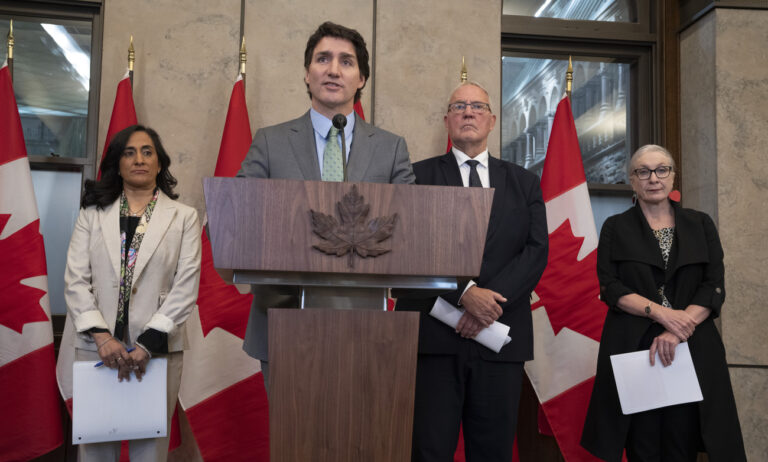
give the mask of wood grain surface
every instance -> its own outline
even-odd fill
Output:
[[[298,310],[270,309],[269,317],[270,384],[269,388],[270,420],[270,449],[272,462],[360,462],[400,462],[410,460],[412,424],[417,352],[418,313],[357,310],[332,310],[314,309]]]
[[[362,183],[354,183],[370,208],[369,219],[398,213],[398,220],[392,236],[381,244],[392,247],[392,251],[375,258],[356,258],[355,268],[349,268],[347,258],[324,254],[311,247],[322,240],[312,232],[310,209],[338,217],[337,202],[350,191],[353,183],[344,183],[242,178],[204,178],[204,184],[209,230],[216,267],[221,269],[272,271],[474,277],[479,273],[494,189]]]

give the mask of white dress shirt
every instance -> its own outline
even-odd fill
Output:
[[[487,149],[473,158],[479,162],[476,168],[482,185],[485,188],[490,188],[489,169],[488,165],[489,153]],[[452,150],[458,164],[463,184],[467,188],[469,185],[470,166],[465,161],[472,159],[454,146]]]

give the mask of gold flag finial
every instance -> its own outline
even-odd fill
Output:
[[[15,40],[14,42],[13,29],[13,21],[11,18],[10,23],[9,31],[7,37],[7,44],[8,54],[7,56],[8,60],[14,59],[13,58],[13,51]]]
[[[135,52],[133,44],[133,37],[131,34],[130,38],[130,42],[128,50],[128,70],[132,72],[134,69],[135,56]]]
[[[245,45],[245,37],[243,34],[239,55],[239,61],[240,65],[239,70],[240,74],[245,75],[246,71],[247,52]]]
[[[460,77],[460,82],[463,83],[467,82],[468,76],[465,60],[464,56],[462,56],[462,67]]]
[[[573,73],[573,69],[571,56],[569,55],[568,67],[566,74],[566,93],[568,98],[570,99],[572,91]]]

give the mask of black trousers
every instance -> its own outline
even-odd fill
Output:
[[[695,462],[701,442],[699,419],[698,403],[687,403],[643,412],[633,415],[627,439],[626,451],[628,460],[632,462]]]
[[[483,360],[478,353],[484,347],[473,341],[462,342],[458,355],[419,355],[417,369],[412,456],[412,462],[452,462],[462,423],[466,462],[507,462],[511,460],[516,429],[523,368],[523,362],[496,362]]]

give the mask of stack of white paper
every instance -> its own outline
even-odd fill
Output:
[[[687,343],[680,343],[676,348],[673,363],[669,366],[664,368],[657,353],[654,366],[650,365],[649,350],[616,355],[610,357],[623,414],[627,415],[648,410],[679,404],[700,401],[704,400],[702,394]]]
[[[504,324],[497,322],[493,322],[489,327],[485,328],[478,333],[474,340],[486,347],[498,353],[502,347],[512,340],[508,335],[510,327]],[[454,329],[465,312],[457,308],[440,297],[438,297],[429,314]]]
[[[146,372],[140,383],[133,374],[130,381],[118,382],[117,370],[104,367],[95,368],[96,361],[78,361],[73,364],[73,420],[72,443],[76,444],[163,437],[167,435],[167,358],[153,358],[148,363]]]

